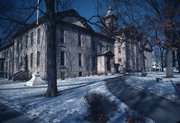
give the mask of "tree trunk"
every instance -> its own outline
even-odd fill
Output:
[[[176,58],[175,51],[172,51],[173,63],[173,67],[176,67]]]
[[[178,70],[180,74],[180,50],[178,50],[177,52],[177,56],[178,66]]]
[[[161,68],[162,70],[160,71],[164,72],[164,63],[163,56],[163,52],[161,52]]]
[[[56,29],[55,12],[55,7],[54,9],[55,4],[55,0],[45,0],[47,11],[47,33],[46,31],[47,35],[47,74],[48,86],[46,94],[46,96],[51,97],[57,96],[58,91],[57,90],[57,79],[56,62]]]
[[[145,76],[146,69],[145,64],[145,58],[144,51],[141,51],[140,54],[141,54],[141,58],[142,62],[141,69],[142,76]]]
[[[173,77],[173,72],[172,68],[173,62],[172,51],[173,50],[169,48],[167,51],[167,63],[166,76],[166,77],[170,78],[168,77]]]

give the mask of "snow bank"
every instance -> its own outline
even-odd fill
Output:
[[[43,95],[46,91],[46,88],[30,88],[7,90],[0,90],[0,101],[4,104],[8,105],[8,106],[26,114],[31,118],[35,119],[35,122],[51,122],[55,123],[59,122],[66,123],[91,123],[89,122],[84,120],[84,117],[88,115],[87,106],[86,101],[85,103],[84,97],[87,93],[97,91],[103,94],[108,98],[111,100],[115,101],[118,105],[118,109],[111,118],[108,122],[109,123],[124,123],[126,122],[125,111],[131,112],[135,112],[132,110],[125,104],[119,100],[109,92],[103,80],[106,78],[111,78],[119,76],[120,75],[109,75],[107,76],[100,76],[82,77],[70,79],[62,80],[58,80],[58,84],[61,85],[69,85],[67,86],[60,86],[58,87],[59,93],[60,95],[54,98],[48,98]],[[15,87],[21,86],[23,87],[25,83],[15,83],[11,84],[1,85],[4,87],[10,88],[14,86]],[[90,82],[94,82],[92,81],[98,81],[98,82],[87,84],[80,84],[74,85],[74,83]],[[151,120],[147,118],[146,118],[147,123],[153,123],[155,122]]]
[[[141,89],[145,91],[147,91],[154,94],[161,96],[174,102],[180,103],[179,99],[179,95],[176,93],[175,89],[171,83],[171,80],[176,83],[180,82],[180,74],[176,74],[175,73],[174,78],[165,78],[165,73],[161,72],[150,72],[152,73],[148,73],[146,77],[143,77],[139,75],[138,74],[130,77],[125,80],[127,84],[128,84],[139,89]],[[162,81],[158,82],[157,83],[156,78],[162,78]]]

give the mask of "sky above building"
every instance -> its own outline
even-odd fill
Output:
[[[96,0],[75,0],[74,5],[74,9],[78,11],[79,14],[87,19],[91,17],[92,17],[92,16],[97,14],[96,11],[96,2],[95,4]]]

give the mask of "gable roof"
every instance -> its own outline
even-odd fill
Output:
[[[62,19],[65,17],[77,17],[79,20],[84,26],[85,27],[87,28],[85,29],[92,30],[93,30],[88,24],[86,21],[86,19],[80,16],[76,10],[72,9],[70,10],[63,11],[61,12],[57,12],[56,14],[57,20],[55,21],[63,21]],[[37,26],[36,21],[36,20],[30,24],[28,24],[22,27],[18,32],[13,35],[13,38],[15,38],[19,36],[20,35],[21,35],[27,31],[44,23],[47,21],[45,16],[43,16],[38,19],[39,23]]]
[[[57,17],[59,17],[61,19],[65,17],[77,17],[82,24],[88,29],[93,30],[89,25],[87,22],[87,20],[81,16],[79,14],[76,10],[72,9],[70,10],[59,12],[57,13]]]
[[[107,51],[106,51],[102,53],[97,55],[98,56],[108,56],[113,57],[115,55],[109,50]]]

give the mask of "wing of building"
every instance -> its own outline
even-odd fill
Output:
[[[114,72],[114,68],[113,64],[120,64],[123,69],[128,67],[127,62],[128,57],[126,51],[125,45],[119,46],[118,42],[114,38],[109,35],[105,35],[101,33],[95,32],[87,23],[84,18],[79,15],[75,10],[70,10],[57,13],[56,41],[57,73],[57,77],[60,78],[86,76],[97,74],[105,74]],[[46,21],[45,17],[41,17],[37,26],[35,21],[31,24],[23,28],[13,36],[13,42],[10,44],[0,49],[0,76],[3,77],[13,78],[13,80],[18,80],[18,77],[26,79],[33,73],[38,72],[43,79],[47,78],[47,48],[47,40],[46,36],[47,28]],[[106,25],[114,27],[116,24],[117,19],[115,15],[113,15],[111,10],[109,10],[105,18]],[[131,62],[132,68],[135,70],[133,63],[133,59]],[[132,49],[132,53],[134,53],[136,49]],[[152,57],[148,53],[148,58]],[[118,69],[121,70],[121,68]]]

